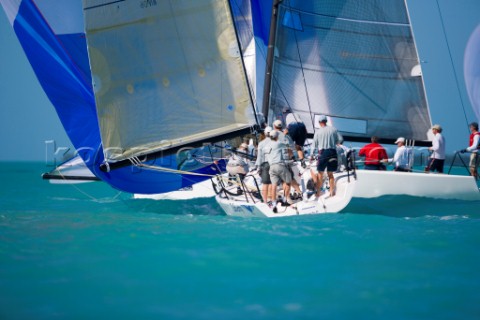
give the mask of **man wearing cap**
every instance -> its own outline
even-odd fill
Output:
[[[397,143],[397,149],[395,153],[393,158],[389,159],[389,162],[393,162],[395,166],[394,171],[397,171],[410,172],[410,162],[409,155],[410,157],[409,151],[405,146],[405,138],[401,137],[399,137],[395,142],[396,145]]]
[[[333,174],[337,169],[338,165],[338,161],[336,147],[339,142],[344,140],[343,138],[335,127],[331,126],[327,126],[327,117],[322,114],[319,118],[319,122],[320,128],[315,132],[310,152],[311,156],[311,160],[313,160],[313,155],[318,152],[317,170],[316,177],[316,190],[317,188],[316,198],[320,197],[322,191],[321,189],[323,185],[323,173],[326,168],[329,179],[330,189],[330,196],[335,196],[335,180]]]
[[[273,129],[279,133],[278,137],[278,141],[282,142],[286,144],[287,149],[291,149],[293,145],[293,140],[282,131],[283,124],[282,121],[277,119],[273,123]],[[288,153],[284,154],[288,157]]]
[[[432,152],[428,165],[425,168],[425,172],[432,172],[436,171],[439,173],[443,173],[444,164],[445,158],[445,140],[441,134],[442,130],[440,125],[436,124],[431,128],[434,135],[432,142],[432,147],[427,148]]]
[[[238,153],[232,153],[227,164],[226,168],[228,173],[232,176],[238,175],[242,180],[249,171],[248,162],[244,156],[248,151],[248,146],[246,143],[242,143],[237,149]]]
[[[272,191],[273,207],[276,208],[277,187],[283,180],[284,192],[285,197],[288,204],[292,204],[293,202],[290,196],[290,185],[292,180],[292,176],[289,170],[288,171],[286,160],[284,156],[285,154],[284,150],[286,147],[285,143],[279,140],[279,131],[273,130],[270,135],[272,141],[270,147],[271,151],[268,157],[268,161],[270,166],[269,172],[272,185]]]
[[[258,154],[255,165],[259,168],[259,172],[262,182],[262,197],[265,203],[273,200],[271,197],[271,181],[269,172],[270,168],[268,161],[268,157],[270,153],[271,149],[271,143],[270,134],[272,130],[271,126],[267,126],[264,131],[265,137],[258,145]]]
[[[293,186],[295,190],[298,194],[301,194],[301,190],[299,185],[294,178],[294,173],[292,168],[293,162],[294,156],[294,151],[293,149],[295,145],[293,139],[286,132],[282,131],[283,125],[282,121],[277,119],[273,122],[273,126],[274,130],[278,132],[278,141],[285,144],[284,153],[284,158],[287,162],[287,168],[289,169],[292,176],[291,186]]]
[[[472,122],[469,126],[471,133],[469,137],[469,147],[461,151],[462,153],[467,151],[471,152],[469,165],[470,169],[470,174],[478,180],[478,174],[477,172],[480,161],[480,156],[477,154],[480,150],[480,133],[478,130],[478,123]]]

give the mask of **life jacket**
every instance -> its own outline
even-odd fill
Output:
[[[480,136],[480,132],[478,132],[470,134],[469,145],[470,146],[472,146],[474,139],[475,135],[476,135]],[[476,149],[480,149],[480,139],[476,147]]]

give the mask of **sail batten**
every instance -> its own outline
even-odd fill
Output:
[[[112,5],[111,1],[85,0],[84,5],[87,39],[98,115],[105,157],[109,161],[117,161],[146,152],[162,150],[190,141],[194,142],[227,133],[232,130],[251,126],[256,123],[253,105],[228,0],[168,1],[155,1],[143,2],[139,5],[138,1],[121,1]]]

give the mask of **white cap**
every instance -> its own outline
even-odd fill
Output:
[[[270,132],[270,137],[274,139],[278,137],[279,135],[279,131],[274,130]]]
[[[272,127],[268,126],[264,129],[264,133],[267,135],[268,134],[273,130]]]
[[[394,142],[396,144],[400,142],[405,143],[405,139],[406,138],[400,137]]]
[[[320,119],[317,121],[322,122],[327,122],[327,117],[324,115],[320,115],[318,119]]]
[[[273,126],[277,128],[282,128],[282,121],[280,120],[276,120],[273,122]]]

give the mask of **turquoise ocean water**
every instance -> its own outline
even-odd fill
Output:
[[[47,169],[40,163],[2,163],[0,194],[0,319],[454,319],[480,319],[480,202],[443,201],[410,197],[384,197],[373,200],[355,200],[340,214],[333,214],[272,219],[248,219],[226,217],[213,199],[178,201],[136,200],[101,183],[77,185],[53,185],[40,179],[40,174]]]

